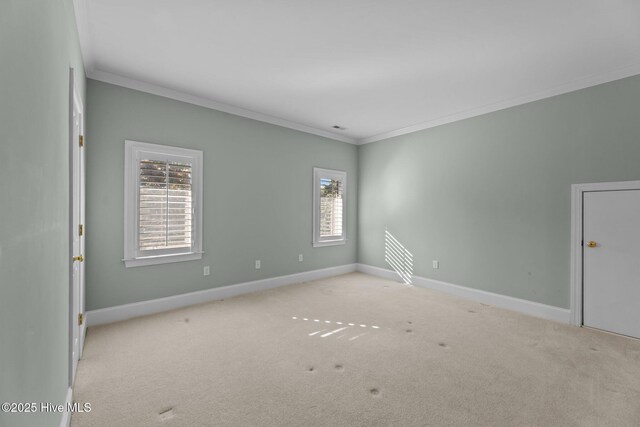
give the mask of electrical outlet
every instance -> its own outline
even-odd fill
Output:
[[[204,276],[209,276],[210,274],[210,266],[204,266],[204,273],[203,271]]]
[[[255,263],[255,269],[260,269],[261,267],[261,262],[260,260],[256,260]]]
[[[433,269],[438,269],[439,267],[439,261],[435,260],[433,260]]]
[[[304,259],[303,254],[299,254],[298,259],[299,262],[303,262]]]

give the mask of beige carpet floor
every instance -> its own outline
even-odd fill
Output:
[[[570,426],[640,426],[640,341],[547,321],[358,273],[223,300],[89,329],[74,389],[74,401],[92,404],[92,412],[72,415],[72,426]]]

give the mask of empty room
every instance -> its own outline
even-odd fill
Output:
[[[0,426],[640,426],[640,2],[630,0],[397,0],[272,0],[0,0]]]

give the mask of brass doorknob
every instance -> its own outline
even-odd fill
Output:
[[[75,261],[83,262],[84,258],[83,259],[83,255],[77,255],[79,256],[75,256],[72,258],[74,262]]]
[[[597,246],[597,243],[594,241],[589,241],[587,244],[588,247],[593,248]]]

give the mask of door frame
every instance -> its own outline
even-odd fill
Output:
[[[611,191],[640,190],[640,181],[618,181],[616,182],[608,182],[573,184],[571,187],[571,268],[570,277],[571,281],[570,306],[570,318],[571,324],[578,326],[583,326],[583,248],[582,242],[583,238],[583,193],[587,192],[602,191]]]
[[[71,259],[75,256],[73,242],[78,230],[74,221],[74,178],[75,174],[74,151],[78,150],[78,159],[80,166],[78,171],[80,183],[79,190],[79,223],[84,224],[85,197],[84,192],[84,162],[84,149],[79,148],[79,141],[74,138],[74,121],[73,116],[75,108],[81,115],[79,134],[83,136],[85,128],[85,120],[84,107],[80,92],[77,86],[75,76],[75,69],[69,68],[69,172],[68,176],[69,194],[68,198],[69,214],[69,252],[68,256],[69,268],[69,302],[68,306],[69,312],[69,372],[68,376],[69,387],[72,387],[74,380],[73,358],[74,336],[74,329],[78,327],[78,361],[81,357],[84,343],[86,322],[78,326],[78,320],[74,312],[74,279],[73,275],[74,261]],[[84,313],[84,262],[79,271],[80,276],[78,293],[79,313]]]

